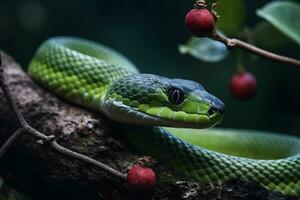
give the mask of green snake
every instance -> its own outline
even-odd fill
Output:
[[[109,118],[122,124],[123,129],[122,134],[131,146],[145,155],[150,155],[166,164],[175,171],[185,177],[204,183],[211,183],[238,179],[254,181],[271,190],[291,195],[300,196],[300,140],[292,136],[259,132],[224,129],[218,129],[200,130],[200,129],[212,127],[222,122],[225,107],[221,100],[210,94],[198,83],[193,81],[180,79],[172,79],[150,74],[140,74],[135,66],[126,58],[117,52],[105,46],[84,39],[67,37],[57,37],[50,39],[43,43],[37,51],[30,64],[28,70],[29,75],[38,83],[50,91],[69,102],[100,112]]]

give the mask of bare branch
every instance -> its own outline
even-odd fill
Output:
[[[52,148],[53,148],[60,153],[70,157],[73,158],[80,160],[93,165],[100,168],[105,170],[118,177],[124,179],[126,179],[126,175],[98,161],[89,157],[70,150],[60,145],[55,141],[52,141],[50,144]]]
[[[295,59],[280,55],[261,49],[245,42],[237,39],[231,39],[221,35],[217,33],[214,33],[210,38],[217,41],[221,42],[226,45],[229,49],[238,47],[258,56],[267,58],[271,60],[279,62],[285,64],[291,65],[296,67],[300,67],[300,60]]]

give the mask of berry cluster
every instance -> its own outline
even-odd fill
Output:
[[[215,11],[211,11],[206,8],[206,4],[204,0],[197,0],[195,6],[195,7],[186,14],[185,21],[186,26],[188,30],[193,36],[198,37],[211,37],[216,29],[215,24],[216,17],[217,15]],[[241,100],[248,100],[255,96],[257,89],[256,79],[255,76],[248,72],[239,72],[233,76],[230,81],[230,89],[231,93],[236,99]]]

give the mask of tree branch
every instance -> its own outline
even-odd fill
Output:
[[[5,81],[4,72],[4,66],[3,68],[4,63],[2,61],[2,53],[0,53],[0,86],[3,91],[3,92],[7,99],[9,105],[16,115],[18,121],[22,127],[27,127],[28,125],[25,120],[23,116],[19,111],[18,107],[13,99],[9,89],[8,88],[7,82]]]
[[[107,171],[117,177],[124,179],[126,179],[126,174],[124,174],[96,160],[81,154],[68,149],[58,144],[55,140],[55,136],[47,136],[32,127],[27,123],[19,109],[14,99],[11,94],[10,90],[8,88],[7,83],[5,79],[4,72],[4,67],[2,61],[2,54],[0,54],[0,87],[3,91],[4,94],[7,99],[10,106],[14,113],[17,117],[18,121],[20,124],[21,128],[16,131],[4,144],[0,149],[0,160],[7,150],[17,139],[22,133],[26,132],[40,140],[50,144],[51,147],[55,150],[66,156],[77,159],[82,161],[93,165]]]
[[[219,34],[220,33],[214,33],[210,38],[217,41],[221,42],[226,45],[229,49],[238,47],[239,48],[243,49],[253,54],[275,61],[285,64],[291,65],[296,67],[300,67],[300,60],[295,59],[280,55],[261,49],[245,42],[237,39],[231,39]]]

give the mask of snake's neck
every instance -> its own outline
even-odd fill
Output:
[[[40,46],[28,67],[28,74],[38,83],[48,90],[54,93],[67,101],[83,107],[102,112],[104,112],[102,105],[104,97],[111,86],[118,80],[130,75],[138,73],[138,71],[133,64],[120,54],[109,48],[86,40],[73,38],[57,37],[48,40]]]
[[[139,111],[138,107],[140,106],[140,102],[139,104],[141,94],[137,91],[141,84],[137,81],[130,81],[133,79],[138,80],[143,74],[134,73],[136,74],[124,75],[123,77],[111,82],[107,87],[105,91],[105,94],[101,95],[102,97],[99,102],[97,109],[104,114],[109,118],[113,120],[121,123],[139,125],[159,125],[162,123],[157,119],[157,124],[153,124],[153,118]],[[94,106],[97,106],[97,102],[95,102]],[[146,92],[144,95],[148,95]]]

